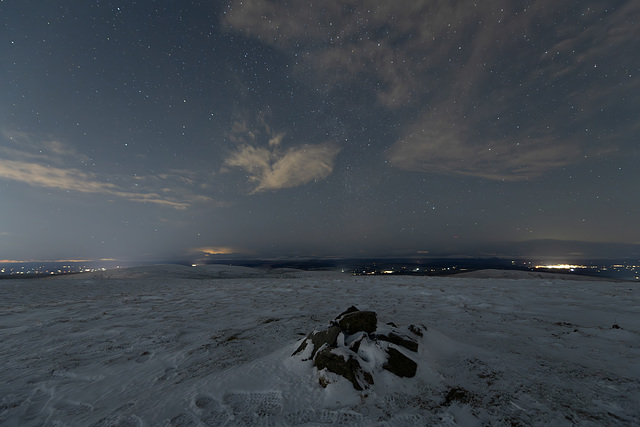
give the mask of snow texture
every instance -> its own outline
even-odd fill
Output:
[[[570,281],[543,275],[518,279],[503,279],[497,271],[490,278],[464,277],[349,276],[331,272],[306,272],[291,270],[262,270],[224,266],[157,266],[42,279],[0,281],[0,424],[4,426],[92,426],[314,425],[410,426],[427,425],[640,425],[640,297],[636,282]],[[377,312],[379,325],[392,321],[401,329],[413,324],[426,326],[413,359],[419,364],[414,378],[400,378],[383,370],[371,388],[358,393],[346,379],[328,372],[326,389],[319,385],[319,374],[311,364],[290,357],[309,331],[319,329],[350,305]],[[373,364],[380,364],[375,352],[362,348]]]

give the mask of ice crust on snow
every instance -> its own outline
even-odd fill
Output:
[[[4,426],[78,425],[187,426],[210,425],[545,425],[640,425],[640,297],[636,282],[573,281],[547,276],[516,279],[465,277],[350,276],[329,272],[276,271],[219,266],[187,267],[166,265],[42,279],[0,281],[0,424]],[[347,304],[372,311],[406,329],[410,324],[426,325],[417,354],[420,362],[415,378],[400,378],[383,370],[372,389],[357,392],[347,380],[336,375],[326,389],[319,386],[315,369],[290,357],[309,331],[320,328]],[[377,356],[364,346],[361,354],[373,359]]]

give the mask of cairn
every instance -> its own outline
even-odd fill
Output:
[[[327,329],[310,332],[291,357],[299,357],[303,361],[311,361],[321,374],[325,370],[341,376],[350,381],[356,390],[368,389],[374,382],[374,376],[383,369],[399,377],[414,377],[417,370],[417,363],[404,353],[417,353],[419,347],[418,340],[423,334],[427,327],[410,325],[406,331],[417,338],[414,338],[403,332],[393,323],[388,323],[379,329],[376,312],[370,311],[361,311],[352,306],[329,322]],[[326,387],[328,380],[321,375],[320,384]]]

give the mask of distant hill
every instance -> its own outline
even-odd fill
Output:
[[[534,271],[514,270],[483,269],[475,271],[458,273],[451,276],[453,277],[460,278],[488,278],[511,279],[535,279],[558,280],[593,281],[610,281],[613,279],[582,275],[577,275],[570,273],[555,273]]]

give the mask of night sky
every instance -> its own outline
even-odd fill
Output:
[[[477,0],[319,1],[300,0],[164,1],[0,0],[0,260],[209,260],[219,258],[498,256],[640,257],[640,1]]]

